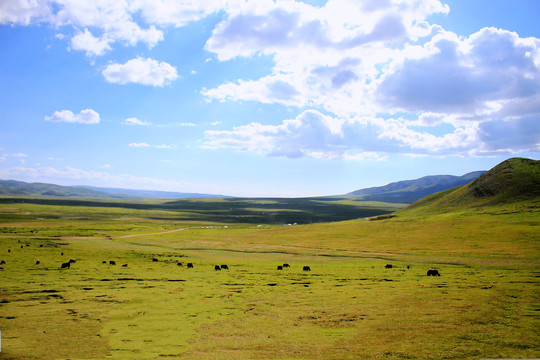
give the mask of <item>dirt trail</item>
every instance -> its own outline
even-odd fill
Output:
[[[127,235],[116,237],[113,239],[118,239],[135,237],[142,236],[149,236],[165,234],[177,232],[190,229],[194,229],[197,227],[186,227],[188,228],[183,228],[177,229],[161,232],[155,233],[141,234],[137,234]]]

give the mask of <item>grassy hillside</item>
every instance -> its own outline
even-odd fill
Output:
[[[540,161],[522,158],[512,158],[501,163],[475,180],[466,185],[431,195],[412,204],[403,210],[402,214],[410,213],[421,214],[462,211],[489,206],[502,206],[506,204],[510,205],[517,211],[540,206]]]

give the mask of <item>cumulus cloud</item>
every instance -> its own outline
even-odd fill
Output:
[[[100,56],[110,50],[115,43],[132,46],[142,42],[151,48],[164,38],[163,31],[155,26],[182,26],[205,17],[225,7],[228,1],[222,0],[203,1],[187,0],[182,1],[162,0],[120,0],[116,1],[98,0],[89,1],[69,0],[13,0],[0,2],[0,24],[14,24],[27,25],[31,23],[46,23],[58,28],[69,26],[76,30],[76,34],[70,38],[71,49],[85,51],[88,56]],[[142,27],[140,19],[144,20],[146,27]]]
[[[432,49],[429,55],[420,59],[405,59],[401,62],[396,62],[393,69],[385,75],[377,91],[377,96],[384,106],[412,112],[422,111],[462,113],[473,113],[485,110],[490,102],[535,96],[540,91],[540,69],[536,59],[540,54],[540,39],[520,39],[516,33],[486,27],[466,40],[462,40],[451,34],[444,34],[435,37],[424,47]]]
[[[388,154],[398,154],[443,156],[447,155],[478,156],[525,151],[538,151],[540,146],[540,125],[536,116],[507,123],[503,120],[495,122],[487,122],[479,125],[455,127],[443,134],[435,135],[426,130],[433,125],[424,126],[420,124],[410,127],[408,123],[399,118],[359,117],[352,119],[341,119],[326,115],[314,110],[307,110],[294,119],[286,120],[278,125],[265,125],[256,122],[236,127],[231,130],[206,130],[203,148],[211,149],[231,149],[237,151],[253,152],[266,156],[279,156],[291,158],[307,157],[333,159],[356,160],[384,160]]]
[[[120,84],[136,83],[140,84],[160,87],[168,84],[177,79],[178,76],[176,68],[165,62],[159,62],[153,59],[137,57],[122,64],[113,63],[108,65],[102,72],[103,75],[108,82]]]
[[[209,100],[230,101],[254,101],[269,104],[280,104],[296,108],[314,107],[345,121],[340,146],[350,150],[396,152],[410,154],[441,155],[449,154],[486,155],[497,150],[508,154],[524,151],[538,151],[538,132],[531,119],[540,118],[540,39],[522,38],[517,33],[493,28],[485,28],[467,37],[460,37],[426,21],[427,15],[450,10],[438,1],[399,1],[357,2],[345,0],[330,0],[325,6],[300,13],[300,9],[306,5],[265,2],[266,9],[244,8],[236,13],[231,12],[215,29],[205,46],[221,60],[264,54],[271,56],[275,63],[271,73],[256,79],[230,81],[202,92]],[[316,156],[317,152],[309,142],[298,142],[297,148],[290,142],[298,138],[285,120],[279,127],[254,123],[225,132],[207,132],[207,146],[226,147],[269,155],[298,156]],[[346,151],[330,151],[339,143],[335,137],[321,137],[322,132],[310,133],[313,138],[329,145],[322,153],[347,159]],[[315,39],[309,38],[303,29],[310,27],[314,34],[325,33]],[[376,141],[365,141],[361,134],[371,133]],[[498,142],[497,135],[503,135],[506,128],[509,138]],[[258,138],[251,147],[240,142]],[[348,141],[359,136],[362,141]],[[250,30],[242,33],[242,27]]]
[[[68,110],[55,111],[52,116],[46,116],[45,119],[46,121],[55,122],[79,123],[84,124],[96,124],[100,122],[100,118],[98,113],[91,109],[87,109],[80,111],[80,113],[75,115],[72,111]]]
[[[46,16],[51,12],[47,1],[12,0],[10,1],[0,1],[0,24],[12,23],[14,24],[29,25],[34,19]]]
[[[209,130],[205,131],[205,141],[203,147],[212,149],[227,148],[239,151],[249,151],[268,156],[281,156],[291,158],[308,157],[338,159],[348,159],[366,157],[374,158],[370,154],[382,149],[381,141],[376,139],[384,132],[384,128],[377,124],[377,119],[359,119],[352,121],[347,121],[326,115],[314,110],[307,110],[294,119],[289,119],[278,125],[265,125],[255,122],[245,125],[236,127],[229,131],[223,131]]]
[[[101,56],[107,51],[111,49],[109,44],[111,40],[105,37],[100,38],[96,37],[86,28],[84,31],[77,34],[71,40],[71,48],[75,50],[82,50],[86,51],[86,56]]]

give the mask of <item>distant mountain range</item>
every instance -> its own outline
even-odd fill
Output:
[[[418,179],[401,181],[391,183],[384,186],[368,188],[357,190],[345,195],[357,197],[367,201],[375,201],[410,204],[426,196],[455,187],[467,184],[481,176],[486,171],[476,171],[460,176],[444,175],[426,176]]]
[[[130,198],[135,199],[169,199],[192,198],[206,198],[229,197],[222,195],[143,190],[136,190],[116,188],[109,188],[86,186],[64,186],[42,183],[29,183],[11,180],[0,180],[0,196],[58,197],[85,198],[103,199],[107,198],[124,199]],[[384,186],[361,189],[345,195],[347,197],[353,197],[358,200],[410,204],[428,195],[469,183],[482,175],[485,171],[477,171],[461,176],[444,175],[423,177],[418,179],[395,182]]]
[[[226,196],[220,195],[159,191],[145,190],[137,190],[114,188],[106,188],[86,186],[65,186],[43,183],[28,183],[20,181],[8,180],[0,180],[0,196],[19,196],[42,197],[63,197],[104,199],[108,198],[119,199],[125,199],[129,198],[140,199],[147,198],[172,199],[183,198],[224,197]]]

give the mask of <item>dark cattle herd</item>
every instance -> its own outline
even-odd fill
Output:
[[[61,263],[60,269],[70,269],[72,264],[76,263],[78,261],[72,257],[69,261]],[[214,265],[214,271],[229,270],[229,266],[226,264],[219,265]],[[441,276],[440,272],[436,269],[431,269],[427,271],[426,276]],[[286,263],[277,266],[277,270],[283,270],[286,268],[291,268],[290,264]],[[116,261],[114,260],[107,261],[103,259],[102,264],[116,265]],[[306,272],[312,271],[310,266],[303,266],[302,270]],[[383,267],[386,269],[392,269],[396,267],[391,264],[387,264]],[[194,268],[194,264],[190,262],[186,264],[186,268]],[[0,265],[6,265],[8,262],[4,259],[0,260]],[[157,257],[153,257],[151,262],[159,262],[159,259]],[[184,266],[184,262],[177,261],[176,264],[182,267]],[[40,265],[41,261],[37,258],[34,265]],[[410,265],[406,265],[406,269],[410,270],[411,266]],[[128,264],[123,264],[122,267],[128,267]],[[11,249],[7,249],[7,253],[11,253]],[[65,255],[62,251],[61,256]],[[21,245],[21,248],[24,248],[24,245]],[[3,267],[0,267],[0,270],[3,270]],[[30,244],[26,244],[27,248]]]

